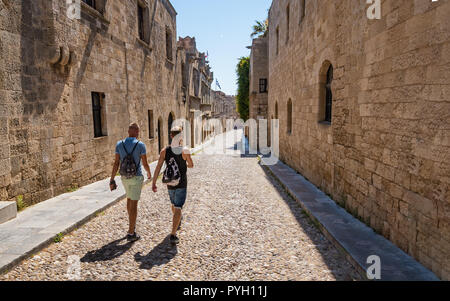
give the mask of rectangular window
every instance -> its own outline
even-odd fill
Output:
[[[267,91],[267,79],[260,79],[259,82],[259,92],[262,93],[266,93]]]
[[[288,5],[286,11],[287,26],[286,39],[286,43],[290,42],[289,41],[290,31],[290,5]]]
[[[194,94],[197,98],[199,96],[199,92],[200,76],[199,71],[197,69],[193,69],[194,77],[193,75],[194,85]]]
[[[300,13],[299,24],[300,22],[300,25],[303,20],[305,16],[306,9],[306,5],[305,0],[300,0]]]
[[[279,51],[279,27],[277,27],[276,32],[276,55],[278,55]]]
[[[106,108],[104,104],[104,100],[105,96],[104,93],[94,92],[92,92],[92,104],[93,116],[94,134],[94,138],[106,136]]]
[[[187,87],[188,85],[188,71],[186,67],[186,63],[183,62],[182,65],[182,85],[183,87]]]
[[[95,9],[96,9],[96,4],[95,2],[97,1],[93,0],[82,0],[83,2]]]
[[[145,8],[138,4],[138,26],[139,36],[140,40],[144,41],[145,40],[144,23],[144,14]]]
[[[166,55],[168,60],[172,61],[173,57],[172,40],[172,33],[170,29],[168,28],[166,28]]]
[[[149,139],[154,139],[154,123],[153,114],[153,110],[148,110],[148,115],[149,131]]]

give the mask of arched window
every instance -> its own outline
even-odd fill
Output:
[[[287,104],[287,133],[290,134],[292,133],[292,101],[290,98]]]
[[[327,72],[327,78],[325,87],[326,93],[325,106],[325,121],[326,121],[331,123],[332,119],[332,88],[331,88],[333,77],[333,67],[334,66],[330,65]]]
[[[320,86],[319,97],[320,97],[319,104],[319,121],[324,123],[328,123],[328,124],[332,122],[332,109],[333,95],[332,91],[333,71],[333,65],[329,61],[325,61],[320,71],[320,75],[319,82]]]

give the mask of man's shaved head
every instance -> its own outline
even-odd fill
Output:
[[[132,129],[139,130],[139,127],[137,123],[132,123],[129,125],[129,129]]]
[[[130,137],[133,137],[138,138],[139,135],[139,131],[140,129],[137,123],[132,123],[129,125],[129,129],[128,132]]]

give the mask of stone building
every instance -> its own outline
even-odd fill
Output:
[[[450,130],[450,17],[450,1],[430,1],[390,0],[382,1],[381,19],[370,20],[367,16],[368,6],[365,1],[343,0],[274,0],[269,12],[269,88],[268,110],[269,116],[280,120],[280,159],[298,171],[350,212],[412,256],[442,279],[450,280]]]
[[[213,112],[212,117],[221,121],[222,128],[225,132],[226,128],[226,121],[230,119],[235,120],[239,118],[236,108],[236,100],[235,96],[226,95],[223,91],[214,91],[213,89],[212,94],[212,110]]]
[[[254,39],[250,48],[251,49],[250,60],[250,80],[249,103],[249,118],[256,120],[261,119],[268,119],[268,80],[269,76],[268,63],[268,37],[261,36],[261,37]]]
[[[182,86],[182,97],[188,108],[187,119],[190,123],[191,127],[191,145],[194,146],[200,144],[210,132],[203,132],[203,125],[206,119],[212,118],[212,111],[211,85],[214,75],[209,65],[205,54],[197,50],[195,37],[187,37],[183,38],[179,37],[178,47],[182,52],[181,60]]]
[[[36,203],[80,186],[108,177],[111,171],[116,141],[127,136],[128,123],[137,122],[141,127],[141,139],[147,146],[149,161],[157,160],[160,149],[169,143],[169,124],[177,118],[190,118],[190,107],[184,102],[181,81],[183,50],[176,46],[176,12],[169,0],[82,0],[81,5],[81,16],[73,18],[65,0],[1,0],[0,5],[0,137],[0,200],[15,200],[20,195],[27,204]]]

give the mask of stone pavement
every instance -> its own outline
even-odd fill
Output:
[[[125,192],[121,184],[120,177],[117,178],[118,189],[112,193],[109,189],[109,178],[83,187],[74,192],[63,194],[43,202],[37,204],[19,213],[16,218],[0,225],[0,273],[10,268],[25,258],[37,252],[54,241],[55,237],[59,234],[64,234],[69,232],[90,220],[99,212],[125,198]],[[208,140],[205,144],[192,149],[193,153],[201,150],[205,146],[212,142]],[[150,166],[153,175],[157,162],[152,162]]]
[[[121,201],[99,214],[89,222],[62,238],[62,242],[53,244],[18,265],[7,273],[0,276],[0,280],[65,280],[69,279],[90,280],[220,280],[228,281],[243,280],[361,280],[360,274],[314,225],[296,201],[291,198],[273,178],[269,176],[259,164],[257,158],[234,155],[208,155],[206,151],[193,157],[196,168],[188,170],[188,197],[183,212],[183,220],[179,234],[180,244],[174,247],[168,243],[172,215],[166,187],[159,182],[157,194],[152,192],[150,185],[145,186],[139,208],[137,232],[143,237],[135,243],[128,243],[124,238],[128,224],[125,202]],[[224,145],[229,150],[233,150],[234,145]]]
[[[347,254],[347,258],[359,269],[362,274],[365,274],[367,269],[371,264],[367,263],[368,256],[375,255],[380,256],[381,262],[381,280],[388,281],[438,281],[439,279],[434,274],[419,263],[388,240],[382,236],[377,234],[370,228],[351,215],[345,210],[339,206],[326,195],[294,170],[280,161],[278,164],[265,167],[281,182],[283,186],[302,206],[305,211],[318,223],[320,228],[335,245]]]

